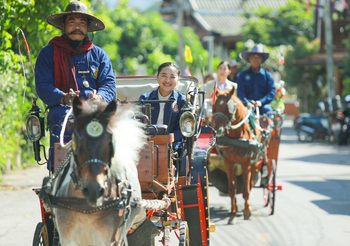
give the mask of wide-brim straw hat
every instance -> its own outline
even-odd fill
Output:
[[[262,62],[265,62],[269,57],[269,53],[263,51],[263,45],[259,44],[257,45],[256,45],[250,50],[252,51],[246,51],[241,53],[241,57],[248,62],[249,62],[249,56],[255,54],[260,55],[262,58]]]
[[[88,19],[88,26],[87,31],[89,32],[93,32],[103,30],[105,27],[104,23],[98,18],[88,13],[88,9],[86,5],[80,1],[74,0],[68,4],[65,10],[65,12],[60,13],[51,15],[47,17],[47,22],[52,25],[61,30],[64,30],[64,22],[67,15],[72,14],[80,14],[84,16]]]

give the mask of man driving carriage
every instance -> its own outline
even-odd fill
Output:
[[[101,20],[89,13],[86,5],[79,1],[74,0],[68,4],[64,12],[48,16],[47,22],[62,31],[62,35],[55,37],[41,50],[36,62],[35,71],[35,81],[37,94],[43,102],[47,105],[49,110],[48,117],[48,126],[50,130],[50,152],[48,164],[48,169],[53,171],[53,153],[54,143],[59,141],[59,137],[63,120],[70,108],[74,97],[77,96],[93,100],[109,102],[116,98],[116,84],[115,77],[110,59],[103,49],[93,44],[86,33],[103,30],[105,26]],[[68,132],[65,137],[65,141],[70,140],[71,134]]]
[[[237,82],[238,84],[238,96],[246,106],[250,107],[252,106],[259,107],[261,113],[265,114],[272,111],[272,108],[270,104],[273,100],[275,95],[275,87],[273,79],[271,74],[265,69],[261,66],[269,57],[269,53],[264,52],[262,44],[257,44],[259,45],[254,46],[251,51],[247,51],[240,53],[244,60],[250,64],[250,67],[246,70],[242,71],[238,76]]]

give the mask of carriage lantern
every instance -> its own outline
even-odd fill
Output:
[[[193,136],[196,132],[196,120],[195,116],[192,112],[188,111],[186,111],[181,115],[180,120],[180,128],[182,135],[189,138]]]
[[[32,107],[29,112],[29,115],[27,116],[26,125],[26,131],[28,139],[33,142],[33,147],[34,151],[35,159],[38,163],[41,159],[40,154],[40,142],[39,142],[42,137],[44,137],[45,132],[44,129],[44,117],[41,117],[41,109],[37,106],[36,102],[36,98],[33,98],[32,103]]]

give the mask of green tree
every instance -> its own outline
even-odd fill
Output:
[[[145,66],[148,74],[154,74],[160,63],[167,61],[175,61],[177,57],[178,34],[170,24],[163,21],[161,15],[157,12],[152,11],[142,12],[128,7],[128,0],[121,0],[115,9],[108,10],[102,2],[94,0],[91,5],[96,11],[97,15],[102,17],[106,24],[106,30],[97,34],[95,38],[95,43],[101,45],[108,53],[118,74],[135,74],[140,66]],[[189,28],[184,28],[184,43],[190,47],[195,61],[189,65],[190,69],[194,71],[203,67],[207,59],[207,53],[202,46],[199,37]]]
[[[33,162],[32,153],[30,148],[31,144],[27,142],[24,133],[24,128],[25,118],[30,107],[31,98],[34,94],[33,63],[28,62],[35,58],[41,47],[47,43],[49,37],[57,31],[47,25],[45,21],[48,13],[59,12],[64,5],[69,1],[65,0],[58,3],[44,0],[4,0],[0,6],[0,78],[1,82],[0,87],[0,96],[1,100],[0,109],[1,113],[0,126],[2,130],[0,133],[0,145],[2,148],[0,158],[0,176],[2,171],[18,165],[22,166],[29,162]],[[28,58],[20,28],[25,35],[31,51],[31,55]]]
[[[350,54],[349,56],[350,48],[350,38],[348,38],[345,42],[347,52],[346,53],[347,55],[341,65],[342,70],[341,74],[343,74],[343,87],[342,96],[346,96],[346,95],[350,94]]]
[[[301,102],[300,106],[302,111],[310,112],[314,110],[316,102],[317,101],[327,96],[327,90],[326,81],[324,77],[325,71],[324,67],[320,65],[307,65],[305,62],[305,58],[314,54],[319,50],[319,40],[310,41],[304,37],[299,37],[297,40],[295,45],[292,50],[289,51],[286,56],[286,60],[285,79],[290,86],[295,89]]]
[[[295,44],[298,37],[301,36],[305,37],[309,40],[312,40],[314,36],[313,23],[313,15],[305,10],[305,3],[301,1],[291,0],[285,5],[276,10],[273,10],[265,7],[257,9],[257,11],[246,15],[250,17],[248,21],[243,27],[242,32],[246,40],[251,39],[258,43],[263,43],[268,46],[291,45]]]

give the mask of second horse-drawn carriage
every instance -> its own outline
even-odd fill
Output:
[[[42,215],[42,221],[38,223],[34,236],[33,245],[50,245],[67,244],[61,233],[67,234],[73,233],[66,228],[72,226],[74,215],[78,220],[85,220],[86,233],[92,233],[94,223],[107,215],[119,222],[106,222],[111,228],[113,237],[105,240],[118,244],[123,241],[133,245],[153,245],[159,241],[164,245],[203,245],[209,245],[209,235],[214,227],[209,222],[208,181],[206,166],[207,153],[214,141],[213,137],[203,144],[196,144],[200,134],[204,99],[204,94],[199,91],[197,78],[191,77],[181,77],[177,89],[186,94],[187,100],[180,117],[180,128],[184,139],[181,153],[174,152],[172,146],[174,135],[168,132],[166,126],[150,124],[151,101],[138,101],[139,96],[157,86],[155,77],[151,76],[118,77],[118,104],[114,102],[102,107],[75,99],[73,103],[74,124],[72,141],[67,144],[63,143],[55,145],[55,170],[45,179],[41,188],[35,190],[40,196],[40,204]],[[44,130],[37,106],[34,105],[27,122],[29,137],[33,140],[36,160],[40,162],[40,150],[44,147],[38,142]],[[138,189],[133,186],[130,176],[132,176],[133,162],[138,162],[137,168],[140,196],[137,196]],[[145,218],[127,226],[128,222],[138,217],[145,210]],[[142,127],[143,137],[134,135]],[[181,165],[185,165],[185,174],[180,173]],[[108,230],[101,223],[99,230]],[[84,227],[75,228],[75,232],[84,230]],[[130,111],[133,119],[124,122],[130,115]],[[123,156],[124,160],[118,160],[118,156]],[[117,120],[111,120],[116,113]],[[97,238],[102,236],[95,232]],[[132,157],[136,152],[140,155]],[[134,143],[132,138],[140,143]],[[65,124],[69,121],[67,116]],[[96,245],[102,245],[99,241]]]
[[[251,188],[256,187],[263,188],[264,200],[264,205],[269,207],[271,216],[274,212],[276,191],[282,188],[276,184],[276,172],[277,168],[278,152],[282,127],[283,115],[277,111],[272,112],[266,115],[259,116],[259,108],[246,108],[235,94],[235,88],[225,91],[220,91],[216,93],[215,100],[212,107],[212,114],[207,120],[210,125],[214,127],[217,133],[216,138],[216,143],[213,148],[209,150],[208,163],[209,180],[221,193],[228,194],[231,199],[231,209],[229,222],[230,224],[238,212],[237,205],[236,194],[242,193],[245,202],[243,212],[244,219],[248,219],[251,215],[250,196]]]

